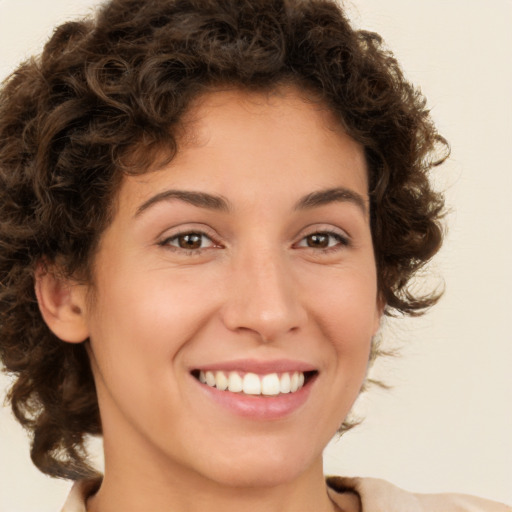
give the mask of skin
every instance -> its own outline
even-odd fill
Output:
[[[372,337],[377,332],[382,311],[378,298],[376,271],[369,221],[366,165],[362,148],[339,128],[328,111],[318,104],[305,101],[295,89],[282,89],[269,95],[232,90],[209,93],[196,103],[186,118],[187,133],[174,160],[163,169],[124,179],[117,198],[117,210],[112,223],[104,233],[94,263],[94,285],[63,286],[41,279],[37,293],[47,322],[65,341],[78,342],[90,337],[89,352],[96,383],[104,433],[105,475],[100,491],[87,502],[90,512],[151,510],[196,511],[324,511],[337,509],[327,496],[322,470],[322,452],[348,413],[365,379]],[[304,403],[283,418],[267,420],[241,416],[215,403],[191,374],[191,369],[241,359],[268,361],[283,359],[307,363],[318,371]],[[192,191],[218,196],[230,204],[227,210],[194,204],[174,196],[164,197],[169,190]],[[344,195],[296,208],[309,194],[336,188],[346,190]],[[177,234],[202,232],[198,248],[182,249],[184,238]],[[355,501],[347,503],[347,510],[358,508]],[[333,232],[319,237],[317,244],[312,234]]]

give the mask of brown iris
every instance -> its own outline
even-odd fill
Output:
[[[179,247],[185,249],[197,249],[201,248],[203,235],[196,233],[189,233],[183,234],[178,236],[177,239]]]
[[[306,237],[308,247],[317,248],[325,248],[329,247],[329,235],[325,233],[316,233],[310,235]]]

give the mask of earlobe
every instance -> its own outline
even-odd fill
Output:
[[[59,276],[54,272],[40,264],[35,275],[35,291],[42,317],[52,332],[61,340],[72,343],[79,343],[85,341],[89,336],[88,328],[85,314],[86,312],[85,286],[75,283],[68,279]]]

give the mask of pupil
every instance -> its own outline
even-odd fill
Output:
[[[181,248],[190,249],[196,249],[201,247],[201,235],[197,234],[189,234],[185,235],[182,235],[179,239],[179,244]]]
[[[317,247],[323,248],[327,247],[329,242],[328,237],[327,235],[323,234],[313,234],[308,237],[308,245],[311,247]]]

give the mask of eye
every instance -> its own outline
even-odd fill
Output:
[[[349,245],[348,239],[340,234],[332,232],[318,232],[307,235],[296,245],[299,247],[304,247],[316,249],[328,249],[333,248],[340,245],[345,246]]]
[[[170,246],[177,249],[181,249],[191,251],[198,251],[206,248],[213,247],[216,245],[209,236],[200,232],[186,232],[177,234],[162,241],[159,245],[166,246]]]

